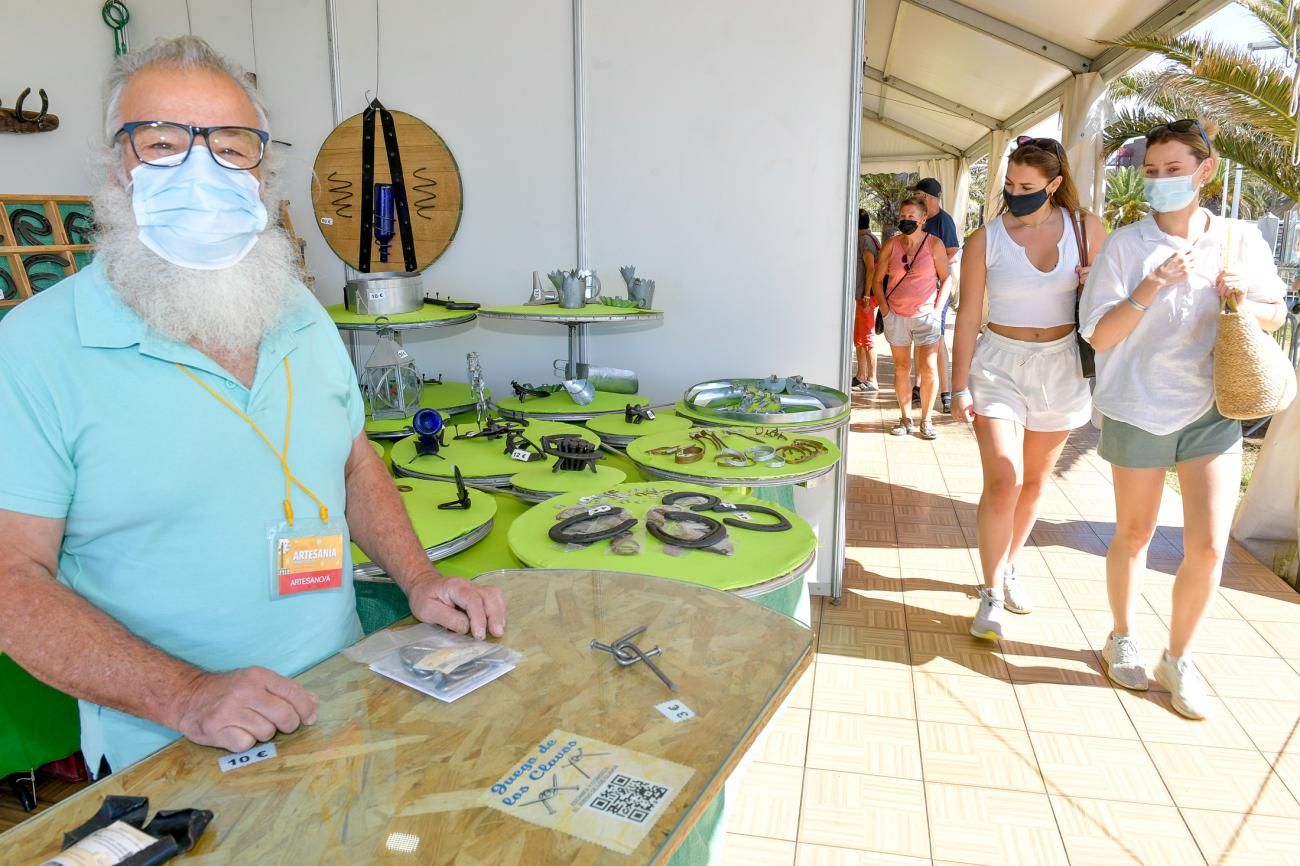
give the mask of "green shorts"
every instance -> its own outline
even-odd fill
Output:
[[[1100,456],[1113,465],[1125,468],[1170,468],[1180,463],[1212,455],[1239,453],[1242,449],[1241,422],[1222,417],[1215,406],[1203,416],[1182,429],[1166,435],[1158,436],[1128,424],[1103,416],[1099,448]]]

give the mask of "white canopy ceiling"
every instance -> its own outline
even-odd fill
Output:
[[[1044,112],[1057,109],[1066,84],[1075,73],[1098,72],[1110,79],[1140,62],[1142,55],[1101,44],[1134,30],[1185,29],[1227,4],[1230,0],[1095,0],[1074,4],[1026,0],[867,0],[867,27],[863,89],[862,161],[864,171],[912,171],[919,160],[961,155],[974,159],[987,151],[990,129],[1022,130]]]

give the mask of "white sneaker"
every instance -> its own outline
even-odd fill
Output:
[[[1185,717],[1198,720],[1206,718],[1210,712],[1210,703],[1201,677],[1193,664],[1186,656],[1175,659],[1165,651],[1154,670],[1154,676],[1158,683],[1168,689],[1171,695],[1173,708]]]
[[[971,627],[970,632],[974,637],[995,641],[1001,640],[1003,636],[1002,627],[1005,607],[1003,599],[995,596],[991,590],[981,588],[980,593],[980,605]]]
[[[1102,651],[1102,657],[1107,666],[1107,675],[1115,683],[1125,688],[1140,691],[1147,690],[1149,686],[1147,673],[1136,638],[1131,635],[1117,635],[1112,633]]]
[[[1018,614],[1027,614],[1033,610],[1032,598],[1028,590],[1018,580],[1014,564],[1009,564],[1004,571],[1003,578],[1004,602],[1006,610]]]

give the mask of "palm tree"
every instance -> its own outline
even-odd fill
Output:
[[[1127,167],[1108,171],[1106,182],[1106,198],[1104,218],[1107,225],[1111,230],[1138,221],[1147,215],[1149,208],[1144,196],[1142,172],[1136,167]]]
[[[859,201],[861,207],[872,213],[875,219],[875,226],[883,240],[895,233],[899,216],[898,211],[901,202],[910,195],[910,187],[918,183],[919,177],[916,173],[900,173],[896,174],[867,174],[861,176]]]
[[[1111,96],[1118,101],[1115,120],[1105,129],[1104,146],[1107,155],[1159,124],[1186,117],[1201,117],[1221,124],[1213,142],[1221,155],[1242,165],[1288,198],[1300,199],[1300,172],[1290,159],[1297,133],[1296,120],[1290,113],[1293,67],[1260,58],[1246,46],[1225,44],[1209,38],[1183,35],[1133,33],[1112,43],[1125,48],[1148,51],[1169,61],[1161,70],[1122,77],[1112,85]],[[1262,24],[1278,48],[1292,45],[1297,30],[1289,15],[1290,0],[1236,0]]]

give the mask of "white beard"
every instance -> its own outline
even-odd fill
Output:
[[[130,192],[117,181],[118,171],[111,171],[93,198],[95,227],[96,258],[102,262],[113,290],[156,332],[180,342],[192,344],[207,352],[240,356],[255,353],[262,339],[276,326],[286,311],[301,297],[296,253],[285,231],[274,223],[264,230],[250,252],[237,264],[221,270],[198,270],[181,267],[159,257],[140,241]],[[277,202],[266,202],[269,211],[276,213]]]

